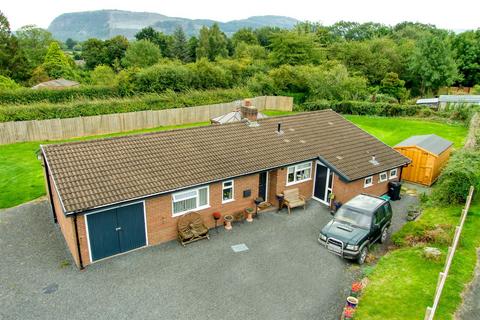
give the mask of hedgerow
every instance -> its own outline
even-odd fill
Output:
[[[147,94],[134,97],[124,98],[114,98],[98,100],[82,100],[74,102],[53,104],[49,103],[40,103],[20,105],[6,105],[0,106],[0,122],[32,120],[40,120],[60,118],[65,118],[129,112],[151,110],[156,110],[212,104],[227,102],[251,96],[251,94],[246,88],[229,89],[204,91],[188,91],[181,93],[176,93],[170,90],[160,94]]]
[[[370,115],[394,117],[399,116],[414,116],[419,114],[423,107],[416,105],[408,105],[380,102],[358,101],[330,101],[321,100],[317,101],[308,101],[297,107],[299,109],[303,111],[310,111],[327,109],[331,109],[339,113],[345,114],[362,115]]]

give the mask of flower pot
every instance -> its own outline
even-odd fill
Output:
[[[253,216],[254,210],[250,208],[245,210],[247,214],[247,219],[246,217],[247,222],[253,222]]]
[[[348,307],[355,308],[358,304],[358,299],[356,297],[350,296],[348,297],[347,298],[347,303]]]
[[[225,229],[227,230],[231,230],[232,228],[232,226],[233,216],[229,215],[225,215],[227,216],[224,216],[224,221]]]

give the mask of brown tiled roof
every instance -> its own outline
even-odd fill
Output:
[[[317,158],[321,159],[346,180],[354,180],[406,164],[410,160],[331,110],[325,110],[288,116],[263,119],[258,127],[250,127],[245,122],[193,128],[61,144],[41,146],[45,155],[66,213],[77,212],[97,207],[125,201],[246,174]],[[374,165],[370,161],[374,154],[379,164]],[[277,132],[277,123],[281,123],[282,135]]]

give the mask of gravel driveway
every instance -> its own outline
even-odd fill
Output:
[[[91,265],[81,272],[73,265],[61,233],[53,221],[47,201],[36,201],[14,208],[0,211],[0,319],[157,319],[338,319],[345,298],[359,268],[329,253],[316,242],[318,232],[331,218],[326,208],[313,201],[309,201],[306,212],[298,208],[289,216],[286,211],[265,213],[252,223],[235,224],[232,231],[212,230],[210,241],[201,241],[182,247],[175,241],[129,253]],[[393,230],[398,230],[405,221],[405,209],[417,199],[406,194],[401,201],[392,202],[394,213]],[[245,243],[249,251],[234,253],[230,246]]]
[[[0,212],[0,319],[11,319],[228,319],[337,319],[354,275],[347,263],[320,247],[316,240],[319,229],[331,218],[327,210],[314,201],[309,202],[307,212],[297,208],[289,217],[285,211],[266,213],[252,223],[236,224],[230,233],[220,229],[218,234],[212,230],[211,240],[194,243],[183,248],[176,241],[144,249],[94,264],[81,271],[68,264],[71,260],[57,226],[53,224],[47,201],[38,201]],[[250,250],[234,254],[230,245],[245,243]]]

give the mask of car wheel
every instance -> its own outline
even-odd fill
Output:
[[[357,260],[360,265],[364,263],[366,259],[368,254],[368,249],[366,245],[361,251],[359,256]]]
[[[382,244],[386,242],[388,235],[388,228],[385,228],[382,232],[380,240],[380,244],[381,242]]]

